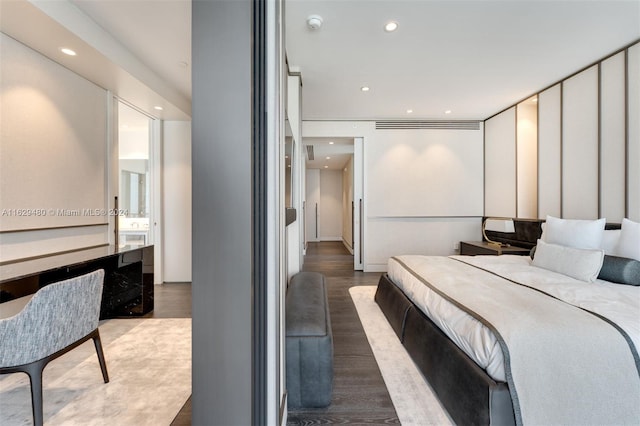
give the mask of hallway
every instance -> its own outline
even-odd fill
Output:
[[[321,272],[327,278],[329,303],[334,343],[334,376],[332,402],[329,407],[321,409],[309,409],[298,411],[289,411],[288,425],[327,424],[399,424],[396,413],[348,291],[350,287],[357,285],[376,285],[381,273],[365,273],[353,270],[353,258],[341,242],[319,242],[308,244],[303,270]]]

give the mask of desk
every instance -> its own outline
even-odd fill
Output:
[[[475,241],[471,242],[465,241],[460,241],[460,255],[530,255],[530,249],[513,246],[499,247],[496,245],[492,245],[484,241]]]
[[[121,317],[140,316],[153,311],[154,278],[153,273],[153,246],[137,247],[117,247],[107,245],[20,261],[3,263],[0,267],[0,303],[15,301],[33,294],[46,285],[101,269],[105,271],[100,319]],[[7,309],[1,311],[8,311],[11,305],[7,305]]]

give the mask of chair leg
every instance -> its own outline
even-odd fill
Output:
[[[42,376],[45,365],[46,367],[46,362],[36,362],[26,366],[25,371],[29,377],[31,386],[32,407],[34,426],[43,426],[43,399]]]
[[[103,377],[105,383],[109,383],[109,379],[105,360],[101,343],[101,339],[97,328],[93,337],[93,341],[95,346],[101,369]]]

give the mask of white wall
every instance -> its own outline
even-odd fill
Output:
[[[365,271],[385,271],[388,257],[403,253],[417,253],[447,255],[455,253],[455,249],[461,240],[477,240],[481,238],[480,224],[483,208],[483,163],[482,124],[479,130],[376,130],[374,121],[303,121],[303,137],[363,137],[364,162],[364,194],[363,201],[364,219],[363,258]],[[398,170],[394,159],[396,155],[402,157],[403,150],[414,152],[410,168],[400,164],[405,170]],[[443,185],[450,192],[454,191],[454,197],[448,198],[441,193]],[[403,208],[388,205],[390,197],[402,204]],[[410,173],[418,173],[419,179],[411,179]],[[436,205],[433,199],[444,200]],[[434,168],[440,173],[432,174]],[[406,195],[410,200],[401,200]],[[423,170],[429,166],[433,170]],[[393,182],[383,182],[393,178]]]
[[[629,48],[627,57],[628,67],[627,73],[628,79],[628,92],[627,96],[628,104],[628,121],[627,125],[628,133],[628,137],[627,144],[628,148],[627,175],[628,182],[627,203],[627,214],[630,219],[636,221],[640,221],[640,42]]]
[[[164,282],[191,282],[192,276],[191,271],[192,199],[191,164],[191,123],[179,121],[164,121],[162,166],[163,176],[163,233],[164,237],[163,254]]]
[[[0,90],[0,211],[4,212],[0,218],[0,261],[4,261],[93,246],[107,243],[109,214],[107,173],[108,165],[107,143],[108,95],[106,91],[11,38],[0,33],[0,41],[2,52]]]
[[[353,254],[353,206],[352,208],[354,197],[354,182],[353,171],[354,159],[352,155],[343,170],[342,185],[342,240],[349,251]]]
[[[519,107],[517,131],[513,125],[511,108],[487,120],[485,137],[486,155],[485,170],[487,199],[485,209],[485,215],[510,216],[510,206],[517,200],[517,217],[543,217],[550,215],[568,218],[587,219],[606,217],[609,222],[620,222],[623,217],[640,219],[640,125],[639,44],[635,45],[579,72],[543,91],[538,95],[537,126],[529,136],[521,126],[534,127],[520,119],[534,120],[533,112]],[[523,136],[528,138],[537,131],[537,158],[531,147],[535,144],[533,139],[527,141],[525,152],[520,144]],[[517,142],[517,161],[508,161]],[[537,174],[537,183],[530,179]],[[532,216],[536,203],[538,212]],[[514,186],[514,167],[517,172]]]
[[[537,130],[537,106],[529,99],[518,104],[517,109],[517,144],[516,149],[517,153],[516,157],[517,181],[517,212],[516,216],[520,218],[538,218],[538,197],[537,190],[538,186],[537,165],[538,141]]]
[[[320,170],[320,192],[319,215],[319,232],[321,241],[342,241],[342,170],[333,170],[327,169],[325,170]]]
[[[485,196],[484,207],[484,214],[489,216],[506,217],[515,217],[517,213],[516,191],[517,185],[516,154],[516,108],[512,107],[485,122],[484,192]]]
[[[305,229],[306,239],[309,242],[320,241],[319,219],[320,189],[320,169],[306,169],[306,188],[305,221],[306,231]]]

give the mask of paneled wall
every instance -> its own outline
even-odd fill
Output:
[[[523,122],[525,101],[496,115],[485,121],[485,214],[493,216],[539,217],[554,216],[582,219],[605,217],[611,222],[620,222],[624,216],[638,221],[640,213],[640,46],[636,43],[569,77],[537,94],[537,124],[529,131],[523,127],[531,124]],[[532,139],[537,147],[537,156],[531,150]],[[532,181],[531,176],[536,174],[538,179]],[[504,159],[514,158],[513,164]]]
[[[105,90],[4,34],[0,33],[2,56],[0,63],[0,107],[0,211],[0,262],[104,244],[108,243],[108,207],[108,182],[107,119],[111,98]]]

